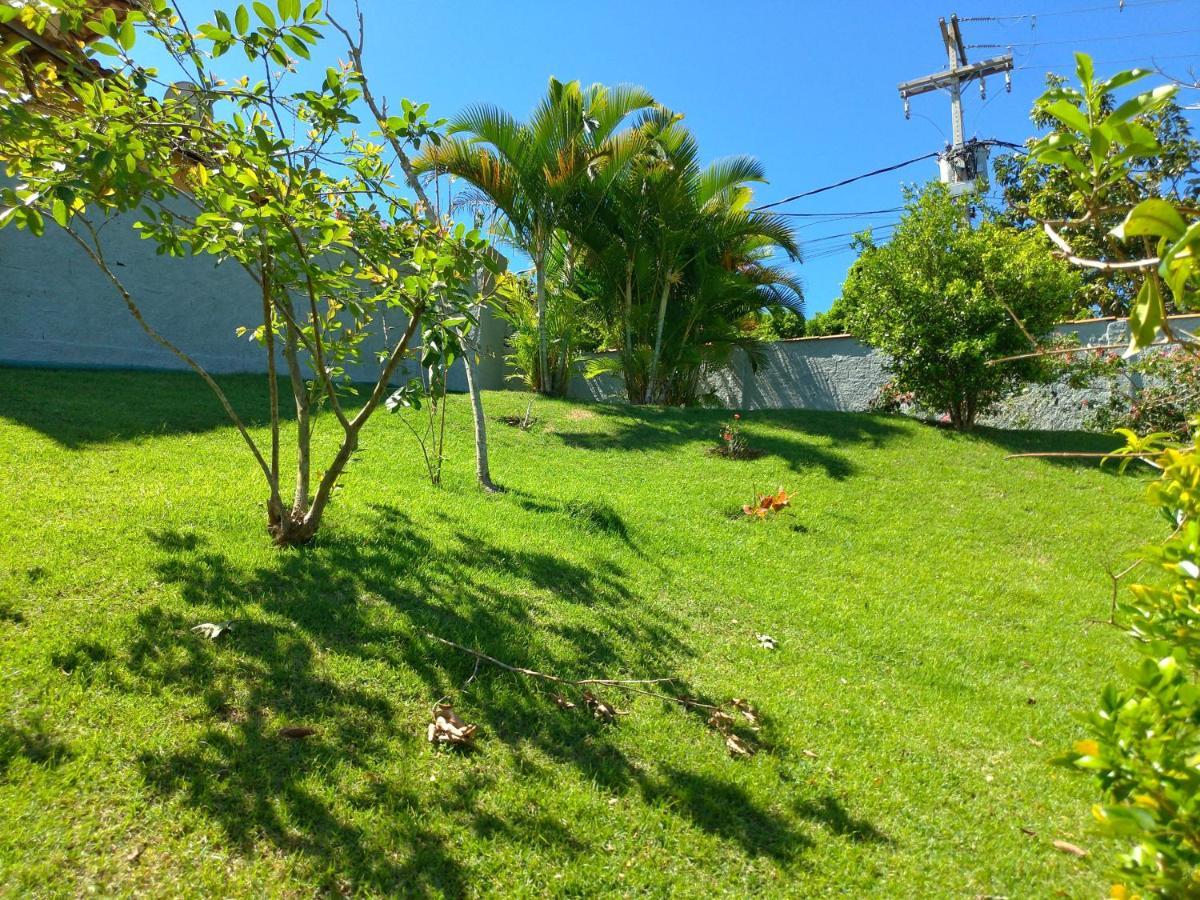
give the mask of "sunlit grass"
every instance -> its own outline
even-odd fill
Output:
[[[264,493],[252,461],[202,385],[185,375],[0,370],[0,894],[450,894],[670,893],[691,896],[841,892],[854,896],[1095,895],[1103,890],[1104,843],[1090,830],[1091,785],[1048,761],[1082,733],[1072,714],[1089,707],[1128,651],[1119,633],[1101,624],[1110,602],[1105,568],[1159,529],[1141,498],[1145,482],[1085,465],[1003,459],[1012,450],[1106,448],[1104,439],[986,432],[967,437],[894,418],[819,413],[749,414],[743,425],[762,458],[742,463],[706,456],[726,412],[609,409],[538,400],[531,431],[492,424],[493,472],[508,492],[489,498],[473,488],[468,404],[453,397],[445,488],[429,487],[415,444],[396,420],[378,416],[314,547],[275,551],[264,534]],[[548,687],[498,671],[422,636],[428,631],[515,663],[568,676],[679,677],[678,690],[711,699],[748,698],[766,717],[758,755],[735,761],[700,716],[647,697],[604,696],[628,714],[609,726],[555,706]],[[424,740],[431,705],[444,697],[481,730],[475,753],[434,752]],[[794,491],[793,507],[762,523],[745,522],[738,509],[760,488]],[[253,377],[223,380],[240,406],[261,414],[266,392]],[[487,395],[489,415],[523,415],[525,397]],[[194,624],[230,620],[233,630],[212,643],[189,630]],[[313,726],[318,734],[297,742],[276,735],[283,725]],[[1092,849],[1084,861],[1054,851],[1055,838]],[[778,639],[776,651],[761,649],[756,633]]]

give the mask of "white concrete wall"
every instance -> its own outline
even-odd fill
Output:
[[[844,411],[865,411],[888,380],[886,355],[848,336],[783,340],[767,347],[767,364],[753,374],[744,356],[738,353],[729,366],[708,375],[701,393],[712,391],[725,407],[746,410],[771,409],[810,409]],[[1103,382],[1081,389],[1072,388],[1065,380],[1045,385],[1029,385],[980,422],[1004,428],[1062,430],[1079,430],[1096,407],[1107,403],[1112,388]],[[1127,343],[1128,329],[1126,320],[1100,319],[1056,325],[1055,333],[1076,333],[1082,346]],[[606,402],[624,402],[624,395],[619,377],[605,376],[591,381],[578,376],[572,381],[570,394],[573,398]],[[1200,316],[1182,316],[1171,319],[1176,326],[1192,332],[1200,327]],[[1128,389],[1128,381],[1116,389]]]
[[[0,365],[170,369],[187,368],[180,360],[144,333],[106,277],[64,231],[48,220],[44,237],[38,238],[10,227],[0,230]],[[103,242],[108,260],[132,294],[148,323],[214,374],[266,371],[266,357],[260,344],[236,336],[237,328],[261,323],[261,299],[254,281],[235,263],[217,264],[213,256],[178,258],[157,256],[153,242],[141,240],[131,226],[134,216],[112,219],[103,229]],[[504,387],[503,343],[506,332],[503,322],[488,314],[484,316],[480,383],[485,390]],[[379,330],[364,342],[360,362],[350,370],[356,381],[375,381],[380,370],[375,353],[386,345]],[[403,333],[408,318],[399,310],[382,316],[393,340]],[[460,362],[451,371],[450,390],[467,390]],[[407,377],[402,371],[393,378],[397,383]]]

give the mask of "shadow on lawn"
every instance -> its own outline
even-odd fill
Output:
[[[854,466],[848,455],[832,448],[881,447],[889,440],[906,432],[904,426],[878,415],[793,410],[750,412],[744,420],[750,445],[764,454],[782,459],[796,472],[815,467],[822,468],[832,479],[841,480],[853,474]],[[732,411],[598,405],[606,430],[556,431],[555,435],[569,447],[590,450],[662,450],[694,443],[699,454],[705,446],[716,446],[721,425],[729,421]],[[756,431],[754,425],[759,422],[774,426],[771,432]],[[796,437],[780,435],[778,429],[793,433]]]
[[[257,571],[241,568],[196,532],[152,531],[158,579],[178,586],[195,613],[154,608],[141,613],[133,641],[121,651],[119,684],[135,692],[171,691],[203,699],[201,732],[189,743],[142,755],[140,763],[148,785],[185,803],[220,827],[231,846],[246,854],[262,853],[262,842],[306,858],[325,890],[465,894],[471,871],[454,856],[449,838],[457,828],[537,851],[548,844],[562,857],[596,851],[594,834],[545,812],[518,805],[496,811],[494,777],[460,759],[431,784],[378,773],[395,770],[396,755],[419,760],[431,753],[423,735],[425,708],[440,696],[452,698],[466,719],[479,723],[490,750],[509,754],[508,772],[552,797],[566,767],[604,791],[653,804],[752,855],[792,861],[811,843],[799,828],[808,815],[778,813],[759,804],[731,775],[727,779],[627,758],[612,729],[578,710],[567,712],[553,706],[550,685],[506,675],[425,637],[426,630],[513,663],[571,677],[667,674],[692,651],[679,637],[683,624],[629,593],[621,566],[601,560],[585,566],[539,552],[494,546],[459,527],[449,545],[434,548],[402,511],[383,505],[373,507],[373,528],[362,534],[328,534],[303,552],[282,552]],[[233,629],[217,641],[205,641],[188,630],[203,616],[233,619]],[[603,510],[578,512],[592,527],[628,537]],[[284,741],[277,732],[284,725],[311,725],[318,733],[304,741]],[[95,656],[85,646],[77,655],[82,665]],[[359,826],[354,810],[362,810],[371,827]],[[337,660],[342,677],[330,675],[330,659]],[[397,688],[396,678],[417,682]]]
[[[231,426],[216,398],[197,376],[189,372],[104,370],[94,371],[0,367],[0,416],[33,429],[65,447],[75,449],[94,444],[134,440],[145,436],[197,433]],[[269,412],[266,380],[260,375],[220,376],[217,380],[249,428],[267,424]],[[283,403],[281,413],[285,419],[294,417],[294,407]],[[291,391],[281,383],[281,391]]]
[[[981,427],[963,438],[980,440],[994,445],[1010,454],[1033,453],[1108,453],[1124,445],[1124,441],[1115,435],[1085,432],[1038,431],[1032,430],[1020,431]],[[1029,463],[1042,463],[1070,469],[1097,469],[1115,475],[1120,473],[1117,461],[1106,462],[1101,468],[1101,459],[1097,457],[1064,457],[1060,456],[1012,460],[1012,464]],[[1150,471],[1146,466],[1131,465],[1127,471],[1133,473]]]

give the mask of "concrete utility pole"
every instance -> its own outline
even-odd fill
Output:
[[[977,141],[965,141],[961,94],[963,85],[979,80],[981,96],[986,96],[986,75],[1005,73],[1006,90],[1011,91],[1011,73],[1014,59],[1010,53],[969,64],[957,16],[953,14],[948,23],[944,18],[939,19],[939,25],[948,60],[949,69],[899,84],[898,89],[904,103],[905,117],[910,117],[909,97],[943,89],[949,90],[951,100],[953,142],[939,157],[942,181],[949,184],[953,193],[964,193],[974,189],[974,183],[979,174],[986,172],[988,146]]]

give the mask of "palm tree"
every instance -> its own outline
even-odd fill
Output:
[[[645,121],[641,129],[646,148],[623,172],[591,226],[573,233],[590,249],[590,262],[608,285],[602,314],[622,349],[619,362],[631,403],[693,401],[700,371],[742,346],[756,362],[758,346],[738,327],[747,315],[773,302],[800,309],[803,294],[797,280],[769,260],[778,250],[794,261],[800,258],[795,235],[781,218],[749,209],[751,183],[766,180],[761,164],[749,157],[730,157],[701,168],[697,143],[678,116],[663,112]],[[600,364],[593,374],[613,366]]]
[[[641,148],[636,129],[620,130],[633,113],[654,108],[653,98],[641,87],[593,85],[583,89],[578,81],[562,82],[551,78],[546,96],[539,102],[528,122],[521,122],[492,104],[468,107],[450,123],[450,138],[430,146],[413,162],[417,173],[451,174],[469,182],[478,193],[477,200],[489,203],[506,217],[508,238],[531,257],[535,272],[538,336],[537,387],[545,392],[550,387],[546,327],[546,267],[554,242],[561,241],[570,217],[579,217],[579,193],[586,184],[588,196],[600,196]]]

